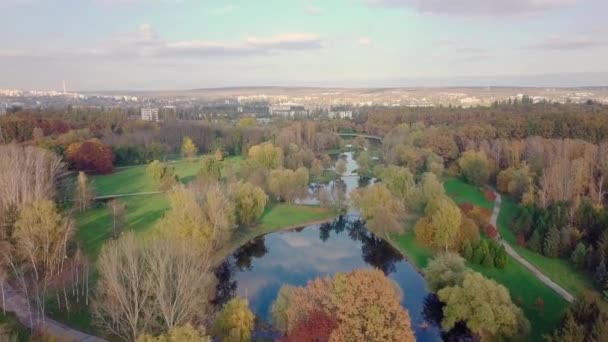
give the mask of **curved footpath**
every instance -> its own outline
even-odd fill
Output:
[[[552,289],[571,304],[574,300],[574,296],[541,272],[541,271],[518,254],[502,237],[499,232],[499,243],[504,246],[507,253],[522,265],[533,273],[539,280]],[[494,203],[494,207],[490,222],[498,230],[497,222],[498,216],[500,212],[502,200],[500,194],[494,191],[496,198]]]
[[[5,301],[6,311],[14,313],[22,324],[32,330],[36,329],[45,331],[48,335],[59,338],[60,340],[80,342],[108,342],[105,340],[82,332],[71,328],[54,320],[47,318],[43,322],[35,319],[31,319],[31,313],[26,299],[24,298],[8,284],[4,283],[5,295]]]

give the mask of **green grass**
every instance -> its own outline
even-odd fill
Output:
[[[469,184],[458,178],[446,177],[444,182],[444,186],[447,194],[454,199],[457,204],[467,202],[477,206],[491,210],[493,209],[493,202],[487,200],[484,195],[483,191],[473,185]]]
[[[17,336],[17,341],[21,342],[25,342],[30,341],[30,331],[18,321],[17,317],[12,313],[7,313],[5,316],[0,310],[0,326],[3,326]],[[0,340],[1,340],[3,336],[0,336]]]
[[[316,206],[296,205],[282,203],[268,206],[260,220],[260,226],[264,227],[265,231],[268,232],[272,231],[278,228],[287,227],[302,226],[306,225],[306,222],[311,222],[328,219],[336,216],[335,213],[327,209]]]

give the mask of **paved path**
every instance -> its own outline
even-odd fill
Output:
[[[21,294],[5,283],[4,285],[5,291],[5,299],[6,311],[14,312],[23,325],[33,330],[44,330],[49,335],[57,338],[62,341],[89,342],[107,342],[106,340],[78,331],[56,321],[46,318],[44,322],[38,321],[34,318],[31,317],[28,304],[26,300]]]
[[[108,199],[125,197],[138,196],[151,195],[160,194],[164,193],[161,191],[152,191],[148,192],[141,192],[133,193],[119,194],[115,194],[99,196],[94,197],[93,199],[96,200]]]
[[[522,257],[499,235],[499,243],[504,246],[507,253],[526,268],[532,272],[539,280],[556,292],[567,301],[571,303],[574,301],[574,296],[567,291],[544,274],[533,265]],[[490,222],[495,227],[498,229],[497,222],[498,216],[500,212],[502,200],[500,194],[495,192],[496,198],[494,203],[494,207]]]

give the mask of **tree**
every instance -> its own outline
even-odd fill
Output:
[[[388,238],[391,233],[401,233],[405,227],[401,221],[405,214],[405,210],[401,201],[392,195],[385,184],[377,183],[365,188],[360,188],[353,191],[350,195],[352,203],[361,213],[361,215],[365,220],[371,230]]]
[[[560,234],[558,228],[552,227],[548,232],[545,237],[543,247],[543,254],[550,257],[555,257],[559,256],[560,248]]]
[[[396,285],[379,270],[358,270],[348,273],[339,273],[335,275],[332,296],[332,300],[338,303],[335,315],[340,323],[331,336],[331,341],[415,341],[408,312],[400,304],[401,293]]]
[[[112,149],[97,139],[94,139],[83,142],[73,143],[69,145],[66,151],[68,160],[74,165],[75,169],[89,172],[103,174],[112,173],[114,170],[114,155]]]
[[[126,205],[118,199],[113,199],[108,202],[108,210],[112,219],[112,235],[114,238],[118,238],[124,229]]]
[[[90,206],[93,200],[94,196],[94,192],[93,188],[89,185],[88,179],[86,175],[83,171],[79,171],[76,184],[75,195],[75,202],[78,209],[81,213],[87,210]]]
[[[446,287],[460,285],[464,278],[464,276],[468,271],[465,264],[465,260],[459,255],[451,252],[446,252],[436,256],[431,260],[423,271],[428,284],[431,291],[436,292]]]
[[[308,194],[308,189],[309,179],[308,170],[304,168],[299,168],[295,171],[288,169],[280,169],[272,170],[269,175],[268,184],[269,192],[276,198],[292,203],[297,199],[306,197]]]
[[[423,221],[426,225],[422,226],[417,226],[416,232],[417,238],[420,236],[421,241],[425,240],[432,248],[447,250],[454,247],[459,247],[457,238],[460,233],[462,218],[460,210],[448,197],[441,196],[429,202],[425,211],[429,220]]]
[[[323,172],[323,165],[320,159],[315,158],[312,163],[311,166],[311,174],[315,179],[319,179],[322,176]]]
[[[247,299],[234,298],[225,304],[218,316],[216,323],[216,328],[218,332],[224,339],[224,341],[233,342],[249,342],[254,326],[254,315],[249,308],[249,304]]]
[[[303,320],[298,323],[295,328],[290,331],[288,335],[281,339],[281,342],[329,342],[332,334],[338,324],[337,319],[322,311],[316,311],[311,313]]]
[[[370,171],[371,163],[371,159],[369,153],[366,151],[362,151],[357,158],[356,161],[358,165],[358,171],[357,171],[359,175],[364,177],[369,175]]]
[[[190,159],[194,158],[197,154],[198,152],[198,148],[194,143],[190,137],[186,136],[183,139],[181,150],[181,153],[183,157]]]
[[[541,237],[539,232],[538,229],[534,230],[534,231],[529,239],[526,244],[529,249],[538,253],[542,252],[541,251]]]
[[[145,244],[132,233],[128,233],[119,239],[108,243],[103,246],[97,264],[99,275],[95,298],[92,307],[92,311],[96,325],[128,341],[135,341],[137,337],[143,334],[154,319],[153,314],[150,309],[151,287],[149,286],[151,282],[148,270],[145,249]]]
[[[236,218],[236,222],[243,225],[250,225],[261,217],[268,201],[268,197],[262,189],[249,183],[239,182],[230,185],[230,192],[234,201]]]
[[[443,310],[444,316],[442,323],[442,327],[447,330],[453,328],[457,322],[464,321],[469,329],[480,336],[482,340],[490,340],[500,337],[510,339],[523,338],[529,330],[529,324],[520,308],[513,304],[507,289],[494,281],[484,277],[478,273],[472,272],[466,274],[461,285],[446,287],[438,292],[439,299],[446,304]]]
[[[347,171],[347,167],[346,163],[343,159],[339,158],[335,165],[335,170],[338,175],[338,176],[342,177],[346,172]]]
[[[203,181],[212,180],[219,181],[222,175],[222,162],[216,158],[211,156],[204,156],[201,162],[202,166],[198,173],[198,179]]]
[[[165,164],[157,160],[152,161],[146,169],[146,172],[156,185],[161,191],[165,191],[171,189],[179,180],[178,176],[175,173],[174,167]]]
[[[273,303],[271,307],[271,312],[272,322],[274,326],[278,329],[283,332],[287,332],[290,328],[294,328],[296,322],[292,322],[293,318],[289,317],[287,314],[289,308],[292,307],[292,298],[295,298],[293,293],[296,288],[292,286],[288,285],[283,285],[279,290],[277,297]],[[290,322],[293,326],[289,327]]]
[[[377,172],[378,176],[381,178],[382,182],[386,184],[388,189],[405,203],[407,198],[410,196],[415,184],[414,176],[413,175],[408,168],[400,167],[393,165],[379,168]]]
[[[255,145],[250,148],[248,152],[248,157],[251,159],[256,161],[263,166],[268,169],[275,169],[281,167],[283,164],[283,151],[280,147],[276,147],[271,143],[267,142],[259,145]]]
[[[67,256],[67,249],[74,232],[73,222],[69,218],[65,218],[60,215],[54,202],[47,200],[37,200],[22,209],[16,222],[14,235],[15,243],[14,251],[23,261],[23,265],[15,265],[14,261],[10,264],[14,272],[20,266],[24,267],[19,272],[25,279],[21,279],[23,283],[31,285],[33,291],[26,291],[26,296],[34,295],[39,309],[39,314],[44,318],[46,295],[52,279],[62,270]]]
[[[205,334],[205,332],[195,328],[191,324],[187,324],[179,327],[172,328],[168,333],[157,336],[143,335],[138,338],[137,342],[210,342],[211,338]]]
[[[585,268],[585,262],[587,255],[587,250],[585,245],[581,242],[579,242],[576,247],[571,256],[571,260],[577,270],[582,270]]]
[[[462,176],[468,182],[475,185],[480,186],[488,183],[489,177],[489,167],[486,155],[483,152],[465,151],[457,162],[460,167]]]

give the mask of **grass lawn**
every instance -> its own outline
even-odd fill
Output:
[[[16,341],[23,342],[30,341],[30,333],[28,329],[19,322],[16,316],[12,313],[8,313],[5,315],[0,312],[0,331],[2,327],[8,328],[6,329],[12,332],[12,334],[15,334],[17,338]],[[0,341],[4,337],[0,335]],[[11,341],[9,338],[7,341]]]
[[[458,178],[450,177],[446,177],[444,181],[444,186],[447,194],[454,199],[457,204],[467,202],[477,206],[492,210],[493,208],[493,202],[487,200],[484,195],[483,191],[473,185],[469,184]]]

